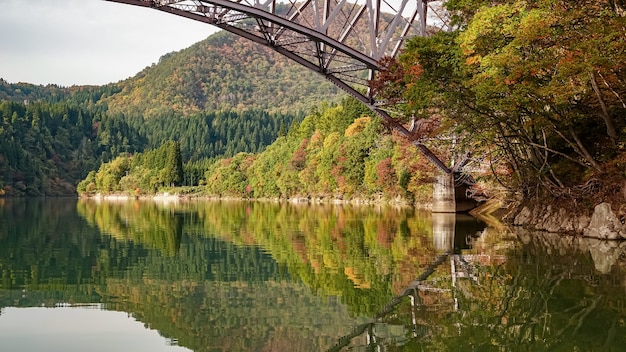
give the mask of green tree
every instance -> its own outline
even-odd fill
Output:
[[[617,177],[614,160],[624,158],[619,146],[625,139],[623,114],[626,110],[624,99],[626,95],[626,49],[622,28],[626,20],[620,7],[607,0],[583,1],[472,1],[456,0],[448,2],[447,7],[456,12],[460,30],[437,34],[429,38],[416,38],[408,42],[405,52],[399,59],[406,104],[401,105],[406,115],[424,119],[438,116],[442,126],[458,138],[457,146],[486,156],[485,160],[500,175],[512,176],[510,186],[528,196],[538,190],[556,195],[571,194],[575,197],[585,194],[572,191],[593,177],[610,174],[609,178]]]
[[[96,189],[96,172],[94,171],[90,171],[85,179],[84,179],[78,183],[77,188],[77,193],[81,194],[85,193],[89,194],[93,193]]]
[[[165,144],[166,154],[166,159],[164,167],[162,170],[162,178],[163,182],[167,185],[173,186],[180,185],[183,179],[183,166],[180,148],[180,144],[176,141],[170,141]]]

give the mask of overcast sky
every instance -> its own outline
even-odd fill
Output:
[[[188,47],[214,33],[218,29],[210,25],[151,9],[99,0],[0,0],[0,77],[11,83],[22,82],[37,84],[58,84],[64,86],[93,84],[98,85],[119,81],[134,75],[147,66],[157,62],[161,55]]]

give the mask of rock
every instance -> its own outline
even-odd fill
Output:
[[[603,274],[608,274],[613,266],[624,253],[625,249],[624,242],[621,243],[617,241],[606,241],[590,238],[584,238],[580,240],[590,252],[596,270]]]
[[[623,222],[626,218],[626,205],[621,208],[617,211],[612,211],[610,203],[601,203],[596,206],[591,217],[588,215],[577,212],[572,212],[565,207],[548,205],[531,207],[527,206],[522,207],[512,218],[513,225],[525,227],[531,229],[545,231],[555,233],[572,233],[581,234],[585,237],[596,238],[606,240],[626,239],[626,226]]]
[[[596,206],[588,227],[583,231],[583,236],[588,237],[611,240],[626,238],[626,230],[618,218],[613,212],[609,203],[601,203]]]
[[[590,222],[590,217],[586,215],[581,215],[578,219],[578,221],[573,221],[574,231],[577,233],[583,233],[585,229],[589,226]]]
[[[544,219],[544,226],[543,226],[545,230],[552,233],[566,231],[562,226],[563,220],[564,215],[565,217],[565,210],[560,208],[557,212],[549,205],[546,212],[546,216]]]
[[[565,209],[561,208],[558,213],[557,220],[558,221],[560,221],[559,231],[561,231],[572,232],[576,230],[575,220],[568,216],[567,211],[566,213]]]
[[[525,206],[524,206],[520,212],[514,217],[513,224],[516,226],[521,226],[527,224],[531,218],[531,212],[529,208]]]

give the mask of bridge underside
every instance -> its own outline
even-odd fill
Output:
[[[342,88],[361,96],[364,103],[375,103],[359,91],[368,89],[368,82],[379,68],[378,60],[386,56],[396,57],[406,38],[417,35],[423,35],[426,27],[427,0],[401,0],[395,8],[380,0],[355,0],[351,3],[344,0],[285,0],[278,3],[274,0],[105,0],[120,3],[151,8],[210,24],[270,48],[308,68],[323,75]]]
[[[442,173],[447,175],[458,174],[459,168],[452,170],[433,153],[426,145],[415,139],[414,135],[378,103],[370,94],[369,82],[380,69],[379,60],[384,57],[396,57],[406,38],[417,35],[425,35],[428,4],[430,0],[402,0],[393,2],[398,5],[393,7],[385,0],[358,0],[351,2],[344,0],[287,0],[280,2],[273,0],[105,0],[107,1],[151,8],[210,24],[270,48],[310,70],[317,72],[367,106],[398,132],[410,140]],[[471,185],[466,178],[462,178],[464,185]]]
[[[382,0],[358,0],[352,3],[345,0],[312,0],[276,2],[276,0],[105,0],[155,9],[210,24],[270,48],[307,68],[320,74],[367,106],[403,135],[412,140],[413,136],[403,125],[399,123],[370,95],[369,82],[380,68],[378,61],[385,56],[395,57],[404,43],[405,38],[425,34],[428,0],[401,0],[395,8]],[[434,164],[445,173],[451,173],[450,169],[422,143],[414,141],[418,149]]]

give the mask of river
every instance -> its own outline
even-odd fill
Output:
[[[103,202],[69,199],[0,199],[0,351],[446,351],[450,350],[505,351],[619,351],[626,347],[626,244],[527,231],[463,215],[433,214],[413,209],[369,206],[280,204],[259,202],[193,201],[129,201]]]

